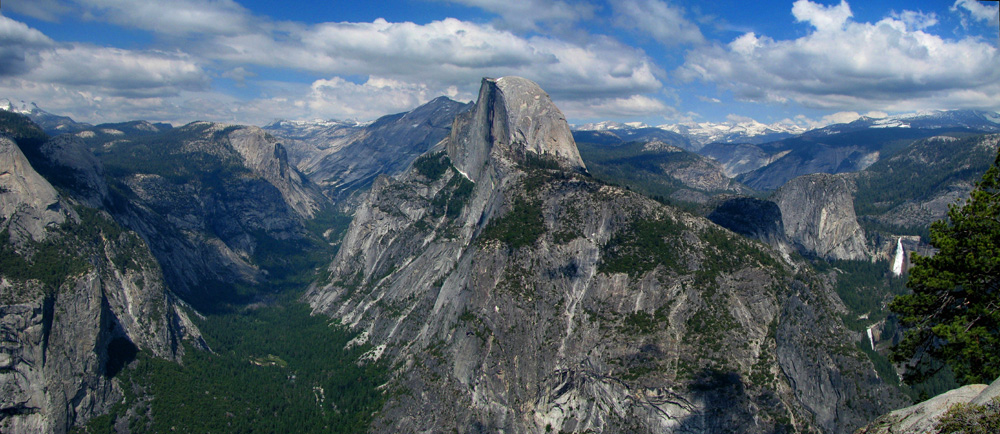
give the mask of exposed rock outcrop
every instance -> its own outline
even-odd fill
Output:
[[[529,152],[538,157],[550,157],[565,169],[585,170],[585,166],[580,156],[565,117],[551,101],[548,95],[536,84],[520,77],[504,77],[499,79],[484,79],[476,106],[470,111],[459,116],[456,120],[447,144],[448,154],[456,168],[473,182],[480,182],[484,168],[494,153],[510,158],[524,159]]]
[[[983,384],[967,385],[944,393],[909,407],[896,410],[879,418],[868,425],[858,430],[855,434],[932,434],[937,432],[935,427],[941,418],[953,406],[957,404],[969,404],[983,405],[1000,396],[1000,378],[988,386]]]
[[[741,432],[850,432],[885,408],[901,402],[900,395],[876,377],[870,363],[854,347],[835,310],[839,302],[831,288],[808,276],[795,276],[771,250],[700,219],[619,188],[602,185],[579,173],[583,169],[558,125],[537,125],[542,120],[564,123],[551,102],[525,79],[484,80],[476,108],[456,120],[451,136],[397,179],[380,178],[357,213],[324,282],[314,285],[305,296],[316,312],[329,315],[362,333],[353,344],[371,344],[370,356],[400,367],[388,388],[394,391],[375,424],[375,432],[512,432],[585,431],[678,433]]]
[[[845,176],[818,174],[792,179],[771,197],[781,211],[782,222],[785,234],[789,241],[805,252],[811,252],[820,257],[832,259],[868,259],[871,255],[864,232],[858,223],[854,208],[853,192],[855,188],[853,181]]]
[[[235,285],[254,285],[267,281],[267,275],[260,265],[261,258],[276,255],[275,246],[287,246],[303,242],[310,236],[303,223],[331,204],[318,188],[288,162],[286,151],[278,140],[259,128],[196,122],[182,127],[116,136],[103,133],[87,139],[106,169],[115,173],[110,209],[117,221],[141,235],[163,268],[171,288],[198,308],[225,299]]]
[[[13,205],[14,214],[5,221],[13,239],[0,239],[0,250],[8,267],[0,270],[0,431],[7,433],[62,433],[96,415],[104,413],[124,396],[114,377],[141,349],[162,358],[175,359],[181,354],[180,341],[187,337],[201,344],[198,332],[165,286],[162,272],[138,234],[123,230],[104,212],[80,206],[75,197],[60,197],[50,183],[35,172],[14,142],[0,137],[1,157],[7,159],[9,171],[3,178],[11,188],[3,193],[5,205]],[[71,177],[92,170],[91,162],[68,148],[63,141],[41,148],[52,151],[52,168]],[[17,239],[13,234],[23,227],[24,216],[42,216],[35,221],[48,223],[32,226],[28,238]],[[79,180],[99,192],[101,184],[85,176]]]
[[[29,239],[35,241],[42,241],[47,235],[46,228],[51,225],[64,223],[67,214],[63,211],[57,192],[43,177],[36,172],[12,139],[0,135],[0,216],[2,228],[10,232],[10,240],[20,244]],[[9,240],[0,240],[1,243]]]
[[[259,128],[255,127],[241,127],[228,134],[229,143],[243,158],[246,167],[278,189],[287,205],[302,217],[311,218],[315,216],[316,211],[326,206],[327,202],[320,192],[293,166],[289,164],[287,152],[283,145]]]
[[[45,156],[44,160],[35,162],[46,166],[46,174],[51,182],[58,186],[62,186],[74,192],[75,197],[91,207],[100,207],[104,205],[109,195],[103,166],[100,162],[87,148],[82,139],[75,135],[63,134],[45,142],[40,148],[41,154]]]
[[[353,122],[277,122],[263,128],[268,132],[282,138],[283,143],[288,150],[289,161],[303,172],[331,198],[344,208],[353,204],[358,196],[369,188],[376,177],[381,174],[393,176],[402,172],[418,157],[447,136],[456,115],[468,109],[472,105],[457,102],[445,97],[439,97],[409,112],[384,116],[369,124],[361,124]]]

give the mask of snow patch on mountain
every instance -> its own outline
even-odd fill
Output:
[[[777,140],[805,132],[806,128],[796,125],[784,123],[765,124],[754,120],[747,121],[714,123],[713,122],[666,124],[653,127],[641,122],[621,122],[607,121],[577,125],[572,128],[578,131],[612,131],[633,130],[654,128],[679,134],[691,141],[698,148],[707,144],[716,142],[729,143],[748,142],[761,143],[766,141]]]
[[[709,143],[722,142],[731,143],[764,136],[786,135],[790,136],[800,134],[808,130],[801,126],[784,123],[765,124],[754,120],[716,123],[711,122],[670,124],[658,126],[659,128],[684,135],[694,142],[704,145]]]
[[[589,131],[605,131],[610,130],[633,129],[649,128],[650,126],[641,122],[627,122],[601,121],[603,122],[589,123],[581,125],[573,125],[572,130]]]
[[[31,113],[32,109],[37,109],[37,106],[33,103],[30,104],[23,101],[19,101],[15,102],[8,98],[2,98],[0,101],[0,109],[10,112],[22,114],[26,115]]]

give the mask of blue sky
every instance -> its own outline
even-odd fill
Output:
[[[262,125],[276,119],[372,119],[384,114],[405,111],[441,95],[464,101],[474,99],[482,76],[520,75],[540,83],[573,123],[608,120],[664,123],[753,120],[811,126],[852,119],[860,115],[960,108],[1000,110],[997,3],[970,0],[798,1],[566,0],[432,0],[285,2],[254,0],[5,0],[0,7],[0,97],[38,103],[42,108],[89,123],[141,119],[185,123],[197,119]]]

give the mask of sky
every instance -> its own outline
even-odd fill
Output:
[[[441,95],[465,102],[475,99],[482,77],[521,76],[535,81],[548,92],[570,122],[636,121],[654,125],[688,122],[758,121],[811,127],[868,116],[946,109],[1000,110],[1000,63],[997,2],[970,0],[739,1],[647,0],[394,0],[390,1],[144,0],[3,0],[0,4],[0,98],[36,103],[47,111],[91,123],[144,119],[182,124],[197,120],[263,125],[278,119],[368,120],[411,109]]]

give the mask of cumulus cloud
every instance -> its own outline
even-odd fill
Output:
[[[0,92],[6,95],[72,113],[82,119],[91,119],[102,111],[101,107],[115,107],[123,113],[130,113],[130,119],[144,107],[158,107],[162,105],[162,99],[177,96],[186,91],[202,91],[208,88],[209,80],[204,70],[185,54],[157,51],[137,51],[80,44],[59,44],[39,31],[19,22],[0,15]]]
[[[325,23],[297,29],[281,40],[262,33],[218,37],[202,45],[199,55],[235,64],[254,64],[272,67],[288,67],[328,75],[370,75],[438,87],[446,85],[477,86],[482,76],[521,75],[536,81],[556,98],[581,99],[637,94],[659,89],[662,85],[657,76],[660,72],[652,60],[640,51],[605,37],[598,37],[584,45],[546,37],[522,37],[505,30],[450,18],[425,24],[407,22],[393,23],[380,19],[367,23]]]
[[[38,31],[22,23],[0,15],[0,77],[18,75],[32,69],[39,61],[37,54],[38,50],[56,45],[53,40]]]
[[[833,31],[841,29],[853,15],[848,4],[845,0],[841,0],[840,4],[836,6],[825,6],[806,0],[798,0],[793,4],[792,13],[798,22],[807,22],[811,24],[820,32]]]
[[[249,120],[259,118],[253,107],[290,111],[271,115],[286,117],[342,117],[361,118],[410,109],[439,95],[476,91],[483,76],[519,75],[538,82],[560,105],[570,102],[593,102],[588,114],[605,107],[609,114],[658,110],[664,103],[642,95],[661,90],[664,73],[643,51],[606,36],[596,35],[583,40],[566,40],[549,36],[516,34],[511,25],[474,23],[450,18],[421,24],[378,19],[371,22],[333,22],[314,24],[272,21],[254,15],[232,0],[157,2],[149,0],[75,0],[85,18],[153,32],[160,36],[158,47],[175,46],[177,51],[130,50],[74,44],[58,44],[21,23],[0,17],[0,38],[4,38],[5,24],[21,43],[0,45],[0,74],[62,89],[75,88],[104,99],[104,107],[120,98],[137,98],[143,105],[155,98],[166,107],[190,112],[192,101],[218,100],[221,107],[230,101],[210,89],[211,77],[227,79],[263,94],[238,108],[206,111],[206,116],[244,115]],[[532,0],[501,8],[492,2],[477,0],[453,0],[460,3],[547,26],[593,18],[593,6],[562,1]],[[323,77],[308,86],[294,88],[283,100],[263,93],[274,86],[251,73],[258,67]],[[40,38],[45,47],[27,47],[32,35]],[[178,119],[191,114],[179,111]]]
[[[310,112],[324,118],[355,119],[371,119],[389,113],[407,111],[440,95],[441,89],[431,89],[426,84],[404,82],[378,77],[370,77],[365,83],[356,84],[338,77],[322,79],[312,83],[310,91],[304,100],[295,103],[300,106],[305,105]]]
[[[923,30],[929,28],[938,24],[938,20],[936,14],[930,13],[926,13],[915,11],[907,11],[909,10],[898,13],[892,13],[891,17],[906,24],[907,28],[911,30]]]
[[[846,2],[827,7],[804,0],[797,0],[792,9],[797,21],[810,23],[814,29],[809,34],[794,40],[778,40],[748,32],[726,45],[716,45],[689,52],[684,65],[677,71],[683,78],[714,83],[733,92],[738,99],[762,102],[797,102],[810,107],[833,109],[858,109],[902,111],[930,108],[997,108],[1000,97],[1000,69],[995,68],[1000,58],[995,46],[973,38],[952,40],[928,33],[899,18],[887,17],[875,23],[859,23],[851,20],[852,13]]]
[[[950,9],[953,11],[958,11],[962,10],[972,16],[977,21],[991,22],[996,23],[998,20],[998,5],[994,4],[989,5],[977,0],[957,0]]]
[[[241,66],[228,70],[221,74],[221,77],[230,79],[234,81],[238,87],[246,87],[246,79],[252,77],[256,77],[257,74]]]
[[[672,46],[704,42],[704,38],[698,26],[684,18],[684,9],[661,0],[625,0],[612,2],[616,17],[615,21],[616,25],[650,37],[664,45]]]

